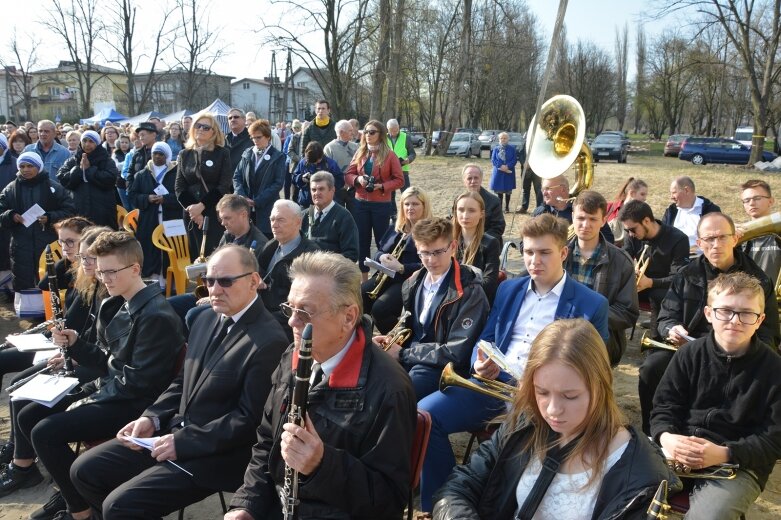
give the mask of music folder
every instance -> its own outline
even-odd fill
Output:
[[[80,383],[76,377],[69,377],[54,375],[40,374],[10,394],[11,400],[29,400],[50,408],[56,404],[75,387]]]

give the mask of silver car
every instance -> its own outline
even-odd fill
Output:
[[[454,134],[447,151],[446,155],[464,156],[466,158],[473,156],[480,158],[482,157],[481,143],[473,133],[460,132]]]

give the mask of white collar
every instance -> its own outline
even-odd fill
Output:
[[[553,294],[559,298],[563,290],[563,286],[565,282],[567,277],[566,270],[561,279],[549,292],[544,295],[540,295],[544,297]],[[527,289],[527,294],[532,291],[539,296],[539,294],[534,286],[533,280],[530,279]]]
[[[335,200],[332,200],[324,209],[320,210],[315,206],[313,204],[314,213],[317,214],[318,212],[322,214],[321,215],[323,218],[335,205]]]
[[[258,299],[257,293],[250,303],[242,309],[230,317],[233,321],[235,325],[241,318],[254,303]],[[229,317],[227,315],[221,314],[225,318]]]

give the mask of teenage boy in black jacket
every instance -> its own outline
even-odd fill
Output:
[[[781,358],[755,334],[765,318],[763,289],[756,279],[741,271],[720,275],[709,284],[708,303],[703,312],[714,329],[709,335],[691,342],[675,354],[655,393],[651,422],[652,435],[674,459],[694,469],[698,469],[728,462],[738,464],[737,477],[732,480],[693,480],[688,518],[737,518],[745,512],[762,491],[777,460],[781,455],[781,383],[777,375],[781,372]]]

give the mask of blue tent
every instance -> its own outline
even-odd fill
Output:
[[[80,119],[80,124],[90,124],[99,123],[101,127],[104,126],[107,121],[115,122],[120,121],[127,119],[127,116],[118,113],[112,108],[107,108],[102,110],[97,114],[90,118],[84,119]]]

